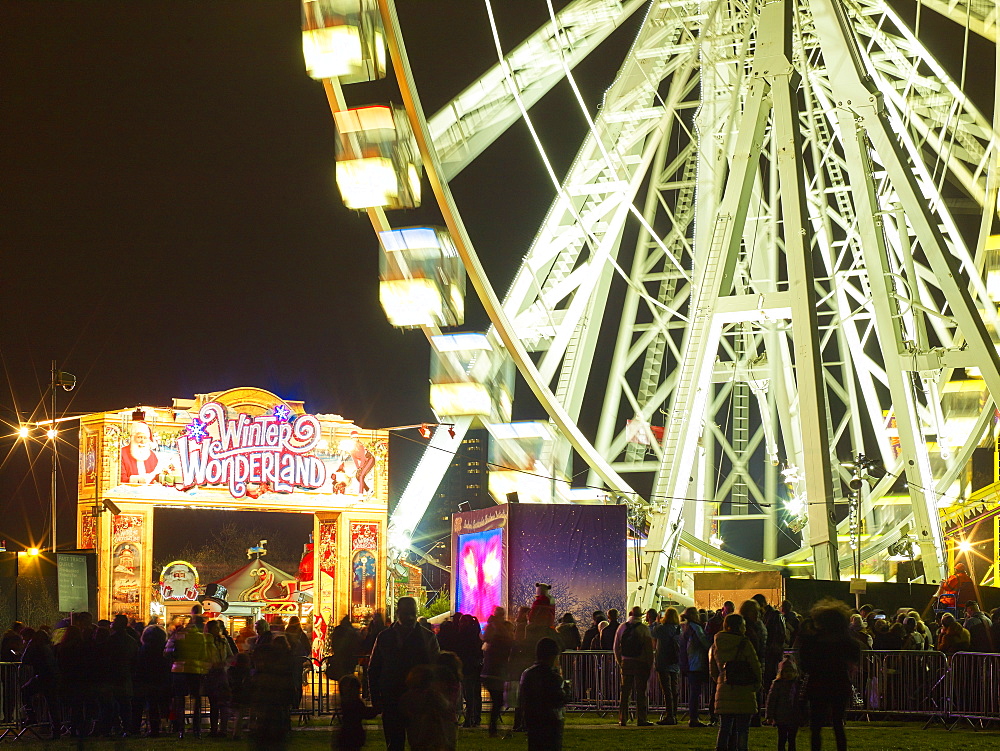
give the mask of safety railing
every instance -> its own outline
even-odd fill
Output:
[[[958,653],[949,660],[943,653],[933,651],[865,651],[853,681],[860,703],[850,710],[864,716],[895,715],[1000,720],[1000,654],[976,653]],[[568,706],[569,710],[602,712],[617,711],[620,695],[620,671],[611,651],[571,651],[561,654],[561,666],[564,676],[571,681],[573,696]],[[666,703],[656,674],[652,673],[647,688],[648,704],[651,711],[663,711]],[[688,706],[689,684],[682,676],[678,682],[678,709],[683,712]],[[714,686],[710,685],[701,699],[701,708],[706,710]]]
[[[952,656],[949,667],[950,691],[949,717],[985,720],[1000,720],[1000,653],[977,653],[961,652]]]
[[[567,651],[560,656],[560,663],[564,678],[571,680],[573,697],[567,707],[571,710],[604,712],[617,711],[620,699],[621,680],[619,668],[612,651]],[[651,711],[661,711],[666,708],[666,700],[655,672],[651,671],[647,687],[648,706]],[[686,709],[689,703],[689,687],[687,681],[681,679],[678,683],[678,707]],[[700,707],[707,711],[709,696],[706,688],[701,698]]]
[[[861,703],[853,707],[854,711],[870,714],[917,715],[928,717],[947,715],[950,690],[949,664],[945,655],[939,652],[910,650],[906,651],[865,651],[854,679],[854,685]]]

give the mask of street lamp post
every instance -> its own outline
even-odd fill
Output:
[[[57,387],[61,387],[66,391],[72,391],[76,385],[76,376],[57,369],[57,361],[51,360],[50,392],[51,406],[51,423],[46,432],[46,438],[50,441],[52,453],[51,462],[50,509],[51,516],[50,539],[50,549],[53,554],[57,552],[57,495],[58,473],[58,448],[57,441],[59,433],[57,427]]]

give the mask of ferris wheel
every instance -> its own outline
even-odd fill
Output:
[[[424,116],[392,0],[303,0],[306,67],[324,84],[338,127],[338,183],[348,206],[367,210],[381,242],[382,302],[394,324],[423,329],[435,351],[431,406],[451,431],[436,431],[389,524],[396,546],[404,549],[468,428],[485,424],[502,450],[496,462],[497,491],[526,489],[530,500],[594,502],[626,502],[648,532],[630,598],[643,606],[688,587],[687,573],[710,562],[740,571],[810,566],[816,578],[839,579],[842,571],[885,570],[888,551],[920,559],[927,582],[940,582],[945,562],[939,510],[969,492],[960,477],[991,428],[1000,376],[997,348],[1000,252],[990,241],[997,212],[997,131],[911,28],[885,0],[709,1],[574,0],[513,50],[502,50],[491,3],[485,2],[499,62],[432,117]],[[549,162],[528,110],[562,79],[578,94],[572,69],[634,13],[642,16],[637,36],[598,109],[580,100],[589,128],[567,175],[549,169],[554,199],[505,296],[499,298],[477,255],[448,183],[514,123],[528,126],[546,166]],[[348,108],[343,86],[382,75],[390,57],[405,108]],[[385,210],[418,202],[423,168],[446,229],[394,228]],[[992,5],[925,2],[971,33],[996,41]],[[534,425],[511,422],[510,367],[515,366],[548,418]],[[462,322],[464,271],[494,325],[483,335],[443,333]],[[956,220],[952,208],[960,203],[981,215],[973,227]],[[583,431],[585,405],[601,405],[597,430]],[[574,464],[587,465],[587,491],[571,489]],[[613,351],[603,371],[598,354],[610,330]],[[728,542],[753,541],[756,553],[736,555]],[[357,53],[353,63],[332,63],[347,48]]]

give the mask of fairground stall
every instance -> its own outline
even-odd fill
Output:
[[[152,543],[156,508],[312,513],[315,568],[311,597],[314,637],[322,641],[328,625],[347,614],[359,622],[383,607],[386,588],[385,536],[388,494],[388,432],[362,429],[338,415],[308,415],[302,402],[286,400],[258,388],[238,388],[174,401],[170,407],[139,407],[87,416],[81,420],[78,526],[78,548],[97,550],[99,617],[122,613],[145,621],[152,613],[154,573]]]

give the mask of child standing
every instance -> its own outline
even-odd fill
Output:
[[[364,747],[366,739],[366,732],[363,725],[363,720],[375,718],[379,712],[373,707],[368,706],[360,699],[361,685],[359,680],[354,674],[349,674],[342,677],[339,681],[341,720],[340,732],[334,736],[334,748],[340,751],[358,751]]]
[[[796,737],[799,727],[804,724],[799,700],[800,684],[796,665],[790,658],[786,658],[779,664],[777,676],[771,685],[766,702],[766,719],[777,725],[778,735],[778,751],[786,751],[786,742],[788,751],[796,751]]]

